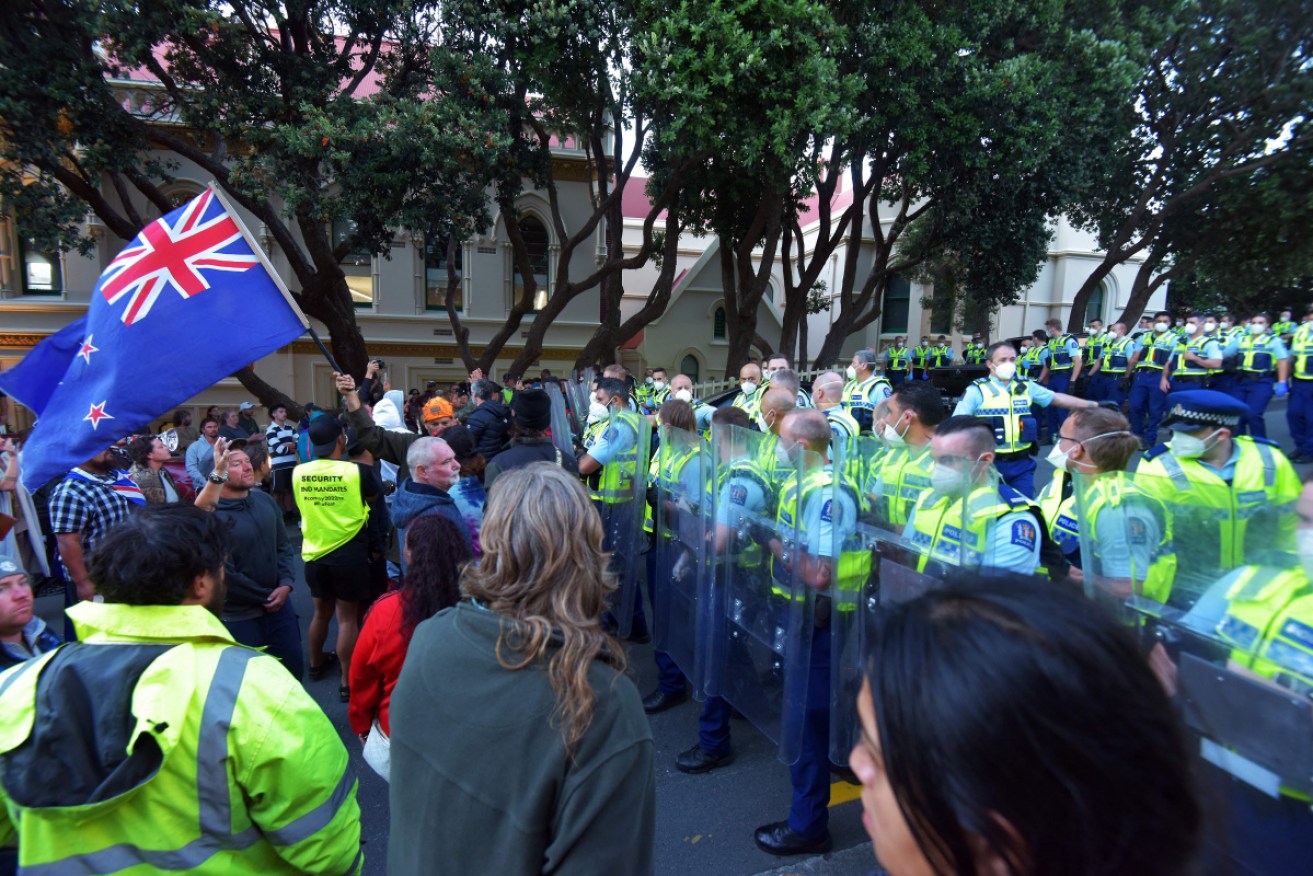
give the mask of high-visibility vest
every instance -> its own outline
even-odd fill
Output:
[[[986,361],[987,353],[987,348],[983,345],[969,344],[964,351],[964,359],[967,364],[973,364],[977,365],[982,364]]]
[[[1147,452],[1136,470],[1137,489],[1161,502],[1173,516],[1188,515],[1208,537],[1207,543],[1196,544],[1188,521],[1176,527],[1177,536],[1191,538],[1188,551],[1181,552],[1179,559],[1195,561],[1216,557],[1218,569],[1230,569],[1246,564],[1245,546],[1249,520],[1265,509],[1287,506],[1297,499],[1301,490],[1301,480],[1273,442],[1248,436],[1234,437],[1240,453],[1230,485],[1196,459],[1179,459],[1171,454],[1166,445],[1160,445]],[[1275,544],[1288,536],[1290,551],[1294,552],[1294,514],[1288,514],[1281,524],[1282,533],[1260,532],[1267,544]]]
[[[1171,331],[1155,336],[1151,342],[1144,345],[1136,370],[1154,370],[1161,371],[1171,360],[1176,353],[1178,343],[1175,335]]]
[[[888,379],[874,374],[872,377],[860,382],[853,380],[848,381],[843,390],[841,398],[841,404],[844,409],[850,411],[856,409],[873,411],[878,403],[877,394],[882,398],[887,396],[892,389]],[[876,393],[880,389],[885,389],[884,393]]]
[[[618,454],[613,460],[602,467],[597,488],[597,499],[605,504],[615,504],[636,500],[636,479],[638,475],[638,459],[641,450],[645,457],[647,448],[638,447],[641,431],[638,425],[639,415],[619,409],[612,414],[607,424],[608,429],[625,430],[631,434],[633,440],[629,442],[629,446]]]
[[[1029,379],[1039,379],[1043,369],[1043,356],[1044,346],[1036,346],[1022,352],[1018,360],[1018,369],[1020,376]]]
[[[1297,324],[1292,321],[1279,321],[1271,326],[1271,332],[1278,337],[1282,337],[1293,334],[1298,328]]]
[[[888,358],[886,367],[889,372],[900,373],[908,371],[910,362],[910,357],[909,352],[906,347],[900,348],[895,346],[888,349],[887,352]]]
[[[1172,372],[1172,377],[1203,376],[1213,373],[1213,369],[1188,361],[1185,357],[1185,352],[1191,352],[1200,358],[1205,358],[1204,349],[1213,339],[1208,336],[1201,334],[1178,346],[1174,360]]]
[[[857,437],[860,432],[860,427],[856,420],[851,416],[843,406],[836,406],[823,411],[836,441],[846,442]]]
[[[932,351],[932,347],[927,344],[919,344],[913,350],[913,364],[916,369],[925,369]]]
[[[1045,344],[1050,353],[1049,364],[1050,371],[1064,371],[1073,369],[1073,360],[1067,346],[1068,342],[1076,340],[1073,335],[1065,333],[1056,338],[1052,338]]]
[[[1302,568],[1282,569],[1272,567],[1250,566],[1242,569],[1226,595],[1229,603],[1226,616],[1218,625],[1217,632],[1233,649],[1230,656],[1232,660],[1266,678],[1276,681],[1300,693],[1313,693],[1313,588]]]
[[[663,442],[650,461],[647,483],[648,487],[670,491],[678,491],[684,468],[698,456],[699,448],[695,446],[684,446],[673,450]],[[655,513],[651,504],[647,502],[644,529],[647,533],[655,531]],[[668,533],[661,534],[668,537]]]
[[[934,464],[928,445],[920,446],[906,445],[892,449],[877,462],[876,470],[881,482],[887,513],[887,524],[901,526],[906,524],[912,509],[925,493],[931,489],[931,472]]]
[[[1023,437],[1026,426],[1034,424],[1031,409],[1033,403],[1029,381],[1015,378],[1004,387],[999,385],[992,377],[983,377],[971,382],[983,396],[981,405],[974,415],[988,421],[994,430],[996,446],[999,452],[1012,453],[1028,449],[1033,442]]]
[[[741,391],[735,396],[731,405],[743,409],[748,415],[751,422],[758,424],[761,417],[761,411],[760,404],[762,396],[766,388],[765,383],[756,389],[750,396]]]
[[[790,547],[795,554],[803,550],[807,533],[801,530],[801,513],[810,501],[816,500],[816,492],[831,493],[835,487],[833,467],[828,464],[802,474],[801,485],[797,475],[787,479],[781,487],[776,513],[779,532],[787,536],[791,531],[796,542]],[[830,591],[834,607],[841,611],[853,611],[856,607],[858,594],[869,578],[872,566],[872,557],[869,549],[845,550],[844,530],[855,530],[854,521],[838,521],[834,528],[836,544],[831,549],[839,555],[831,578],[835,585]],[[787,580],[787,574],[782,563],[772,557],[772,591],[778,596],[801,599],[802,593],[795,594],[779,583]],[[837,487],[849,495],[856,513],[860,514],[866,505],[860,492],[844,477]],[[822,515],[833,512],[833,508],[823,508]],[[829,506],[832,498],[821,498]]]
[[[308,871],[358,873],[362,864],[356,782],[346,751],[326,716],[272,657],[235,643],[215,618],[204,620],[202,606],[137,606],[83,603],[68,610],[86,643],[73,643],[16,666],[1,677],[0,759],[7,770],[29,771],[22,759],[73,735],[108,744],[100,728],[74,725],[90,719],[76,710],[52,715],[41,706],[53,689],[69,690],[68,682],[99,698],[122,701],[137,768],[122,763],[87,803],[44,805],[11,798],[0,788],[0,806],[9,809],[5,824],[17,846],[19,873],[56,875],[131,872],[206,874],[300,874]],[[102,779],[88,755],[71,758],[66,768],[88,783]],[[121,759],[128,753],[118,745],[101,753]],[[112,630],[141,631],[140,638],[108,634]],[[285,758],[283,753],[310,750],[314,757]],[[174,632],[167,641],[158,630]]]
[[[1128,371],[1131,354],[1130,349],[1135,343],[1134,339],[1127,337],[1115,340],[1111,340],[1104,346],[1101,358],[1102,363],[1100,373],[1111,375],[1123,375]]]
[[[1087,366],[1102,358],[1103,352],[1107,344],[1111,343],[1111,336],[1106,331],[1090,334],[1082,350],[1083,361]]]
[[[640,398],[640,402],[645,409],[651,411],[655,411],[659,409],[670,396],[671,390],[668,385],[658,390],[654,388],[650,388],[645,401]]]
[[[726,483],[741,480],[751,481],[761,489],[766,503],[760,513],[764,519],[774,516],[776,498],[775,485],[754,459],[746,457],[733,460],[728,466],[721,467],[715,482],[716,496],[715,501],[719,501],[719,496]],[[762,568],[765,562],[765,552],[761,545],[749,538],[738,541],[733,554],[736,566],[742,570],[754,570]],[[737,525],[737,521],[730,521],[732,526]]]
[[[1292,376],[1298,379],[1313,379],[1313,322],[1302,323],[1295,332],[1290,345],[1290,351],[1293,361]]]
[[[1079,516],[1069,474],[1061,470],[1055,470],[1051,479],[1041,491],[1037,499],[1043,518],[1043,522],[1053,540],[1062,550],[1064,554],[1072,554],[1080,548]]]
[[[293,490],[297,507],[302,517],[302,557],[304,561],[316,560],[350,542],[366,524],[370,507],[364,502],[359,465],[351,461],[328,459],[318,459],[297,465],[293,471]]]
[[[918,550],[918,571],[924,572],[932,559],[966,567],[979,567],[983,562],[991,526],[999,517],[1017,511],[1037,511],[1033,502],[1005,484],[989,484],[974,489],[965,502],[932,490],[925,493],[917,504],[911,523],[913,530],[909,536]],[[1037,545],[1041,535],[1037,532],[1035,536]]]
[[[933,347],[931,351],[931,367],[938,368],[945,367],[951,362],[952,352],[951,346],[946,344],[941,344]]]
[[[1269,376],[1275,371],[1276,355],[1275,347],[1279,339],[1268,332],[1261,336],[1246,335],[1239,343],[1240,360],[1238,365],[1239,371],[1250,372],[1257,374]]]

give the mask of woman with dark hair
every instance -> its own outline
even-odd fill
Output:
[[[463,537],[454,523],[439,514],[418,517],[407,530],[405,548],[407,569],[398,589],[381,596],[366,614],[350,667],[349,723],[365,745],[365,759],[384,779],[388,779],[389,717],[390,696],[399,678],[413,632],[420,623],[458,602],[460,567],[472,557]]]
[[[487,497],[483,481],[486,460],[477,450],[473,435],[465,425],[454,425],[443,431],[441,438],[448,443],[461,467],[459,479],[448,489],[448,494],[456,504],[469,529],[475,558],[480,557],[482,552],[479,538]]]
[[[1201,838],[1201,813],[1191,772],[1192,759],[1172,706],[1129,632],[1082,597],[1029,579],[992,579],[974,587],[948,587],[883,611],[877,619],[857,709],[862,731],[849,762],[862,784],[863,820],[882,866],[893,876],[936,874],[1008,874],[1012,876],[1171,876],[1189,871]]]
[[[171,454],[160,438],[153,436],[134,436],[127,445],[126,451],[132,463],[128,473],[130,478],[142,492],[149,506],[177,503],[180,499],[179,491],[169,472],[163,466],[170,458]]]
[[[615,584],[607,569],[601,522],[579,480],[552,463],[540,462],[500,475],[483,520],[483,558],[462,573],[463,601],[419,627],[392,699],[392,756],[397,766],[391,783],[388,867],[391,874],[538,873],[620,873],[643,876],[653,873],[654,787],[651,732],[636,689],[625,673],[624,650],[602,630],[600,619]]]

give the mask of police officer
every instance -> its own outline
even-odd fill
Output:
[[[981,333],[975,333],[970,342],[964,345],[964,349],[963,356],[965,364],[972,365],[983,365],[987,356],[987,350],[982,338]]]
[[[1290,368],[1289,353],[1283,340],[1270,332],[1268,314],[1258,313],[1250,320],[1248,332],[1239,338],[1232,348],[1237,356],[1237,367],[1230,394],[1246,405],[1248,412],[1244,425],[1252,436],[1266,438],[1265,410],[1273,395],[1281,397],[1289,392],[1288,376]]]
[[[1300,482],[1295,470],[1273,442],[1254,436],[1235,436],[1248,411],[1240,401],[1213,390],[1194,390],[1173,393],[1163,423],[1173,432],[1170,444],[1156,446],[1147,452],[1135,472],[1140,489],[1161,501],[1178,521],[1177,528],[1183,532],[1207,531],[1217,535],[1179,552],[1177,580],[1186,587],[1173,589],[1173,604],[1190,605],[1198,595],[1198,587],[1217,570],[1233,568],[1274,551],[1294,555],[1294,518],[1289,509],[1300,493]]]
[[[1201,313],[1193,313],[1186,317],[1184,328],[1184,342],[1179,342],[1172,358],[1160,377],[1160,390],[1164,393],[1183,390],[1206,388],[1212,376],[1222,367],[1222,347],[1205,330],[1205,316]]]
[[[910,382],[898,388],[886,402],[884,414],[876,424],[875,431],[887,446],[887,451],[872,463],[883,494],[875,501],[877,524],[901,534],[912,509],[924,493],[930,489],[933,460],[930,453],[930,444],[935,429],[946,417],[941,397],[937,389],[923,382]]]
[[[1153,331],[1153,319],[1147,315],[1142,315],[1138,323],[1136,330],[1132,333],[1132,337],[1138,341],[1143,343],[1145,336],[1151,336]]]
[[[950,569],[961,567],[999,570],[1025,575],[1034,574],[1039,567],[1042,535],[1034,503],[1007,485],[996,483],[993,476],[995,430],[986,420],[969,416],[953,416],[940,423],[931,442],[932,469],[931,476],[932,490],[924,493],[914,508],[903,531],[919,552],[918,572],[942,563]]]
[[[870,432],[873,412],[876,405],[891,394],[892,388],[888,380],[875,374],[876,355],[868,349],[859,349],[854,354],[847,371],[848,381],[843,392],[842,405],[859,424],[863,432]]]
[[[1272,327],[1272,333],[1281,339],[1285,344],[1289,345],[1294,333],[1299,326],[1293,321],[1291,310],[1287,309],[1281,311],[1279,320]]]
[[[788,372],[793,374],[795,381],[798,379],[790,358],[782,353],[774,353],[765,360],[763,371],[763,390],[768,389],[777,375],[783,372]],[[808,408],[815,407],[810,394],[799,385],[796,390],[797,399],[796,406],[800,408]]]
[[[1163,372],[1176,353],[1177,341],[1171,330],[1171,315],[1163,310],[1155,314],[1151,339],[1140,338],[1140,347],[1132,356],[1130,367],[1133,378],[1129,396],[1128,417],[1133,432],[1149,446],[1155,444],[1166,398],[1162,385]]]
[[[763,392],[762,372],[760,366],[753,362],[747,362],[739,369],[740,391],[733,399],[732,406],[740,408],[746,412],[756,428],[760,428],[760,403]]]
[[[972,381],[954,410],[954,416],[976,416],[989,423],[994,432],[996,445],[992,457],[1002,480],[1029,499],[1035,495],[1034,476],[1037,465],[1031,452],[1038,438],[1038,427],[1032,415],[1032,405],[1073,409],[1097,406],[1097,403],[1059,392],[1055,392],[1039,384],[1016,376],[1016,351],[1009,343],[999,342],[989,347],[987,363],[990,376]]]
[[[847,446],[861,433],[860,423],[845,409],[842,403],[844,387],[844,379],[836,372],[824,372],[813,381],[812,393],[816,408],[823,413],[830,425],[835,441]]]
[[[790,578],[818,592],[811,639],[808,682],[803,714],[786,713],[783,720],[802,724],[795,733],[799,740],[798,760],[789,766],[793,795],[788,820],[763,825],[755,831],[755,842],[762,850],[775,855],[818,854],[829,851],[833,842],[827,827],[830,777],[829,746],[831,607],[822,608],[819,602],[842,598],[836,592],[866,583],[865,573],[856,581],[845,580],[839,549],[846,533],[855,530],[860,501],[856,487],[832,467],[828,453],[830,429],[823,416],[815,411],[798,410],[786,416],[779,432],[782,444],[803,449],[801,468],[780,486],[776,515],[780,531],[795,531],[804,542],[788,552],[778,538],[770,543],[773,589],[783,598],[795,598]]]
[[[1290,459],[1295,463],[1313,462],[1313,321],[1306,320],[1295,330],[1291,343],[1291,392],[1287,409],[1287,423],[1292,437],[1293,449]]]
[[[937,342],[931,349],[929,365],[932,369],[948,367],[952,365],[955,360],[955,352],[945,335],[940,335]]]
[[[1105,335],[1101,356],[1090,365],[1091,371],[1087,384],[1087,398],[1094,401],[1112,401],[1119,409],[1125,401],[1129,388],[1129,377],[1130,360],[1138,348],[1136,340],[1127,336],[1125,323],[1117,322],[1111,326]]]
[[[223,521],[189,505],[172,504],[127,517],[107,533],[88,562],[102,602],[84,601],[67,610],[83,642],[68,644],[19,665],[0,676],[0,754],[5,764],[0,790],[0,837],[17,872],[47,874],[149,872],[299,874],[360,873],[363,864],[356,779],[338,732],[308,693],[274,658],[237,644],[217,617],[223,602],[227,528]]]
[[[1074,336],[1064,331],[1061,320],[1054,318],[1046,321],[1045,326],[1048,337],[1047,377],[1041,381],[1053,393],[1066,393],[1067,389],[1079,379],[1083,366],[1080,345]],[[1066,415],[1063,407],[1049,409],[1047,419],[1049,440],[1056,435]]]
[[[922,337],[921,342],[912,350],[912,379],[928,379],[928,371],[931,353],[933,348],[928,337]]]
[[[1048,351],[1044,341],[1044,332],[1036,331],[1029,338],[1022,338],[1018,361],[1018,373],[1023,377],[1030,380],[1041,381],[1045,368]]]
[[[1244,325],[1237,325],[1234,317],[1227,313],[1221,313],[1217,319],[1218,328],[1215,337],[1223,352],[1223,366],[1215,372],[1207,387],[1230,394],[1234,388],[1236,371],[1238,363],[1238,342],[1246,332]]]
[[[1082,359],[1087,381],[1092,373],[1092,366],[1102,358],[1104,348],[1108,341],[1107,335],[1104,330],[1102,321],[1098,319],[1092,319],[1087,329],[1087,338],[1086,343],[1082,348]],[[1085,398],[1092,398],[1087,392]],[[1091,400],[1101,400],[1096,397]]]
[[[709,438],[712,418],[716,408],[695,397],[692,378],[687,375],[678,374],[670,380],[671,397],[689,403],[693,408],[699,431]]]
[[[641,510],[638,506],[637,480],[646,469],[648,448],[642,438],[647,422],[626,410],[627,387],[617,378],[603,377],[594,394],[594,400],[605,412],[605,428],[579,460],[578,469],[582,478],[599,475],[595,492],[597,506],[604,520],[605,549],[613,554],[613,565],[621,582],[620,599],[628,598],[622,589],[628,587],[634,597],[628,639],[640,643],[651,641],[641,600],[632,593],[637,584],[636,565],[640,549]]]
[[[603,378],[610,378],[619,380],[625,387],[624,406],[630,413],[640,413],[642,409],[637,397],[637,389],[634,385],[626,368],[619,364],[611,364],[604,368],[602,374]],[[654,379],[650,369],[643,384],[649,393]]]
[[[894,344],[884,350],[884,373],[892,387],[896,387],[909,378],[911,366],[911,354],[905,344],[905,340],[902,336],[895,338]]]
[[[668,379],[666,369],[658,367],[651,370],[652,380],[645,403],[641,402],[644,413],[654,414],[670,396],[671,388]]]

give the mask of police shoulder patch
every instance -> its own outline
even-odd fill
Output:
[[[1018,520],[1012,523],[1011,534],[1011,543],[1029,550],[1034,549],[1037,541],[1037,532],[1034,524],[1026,520]]]
[[[1168,451],[1168,446],[1164,443],[1160,443],[1145,452],[1143,458],[1146,460],[1150,460],[1162,455]]]
[[[618,430],[613,426],[606,429],[602,436],[602,440],[609,442],[614,441],[618,436]]]
[[[1127,520],[1128,536],[1131,544],[1141,546],[1147,544],[1148,538],[1148,528],[1145,521],[1131,515]]]
[[[747,492],[746,488],[740,485],[731,485],[729,497],[731,504],[746,505]]]
[[[833,518],[833,499],[826,499],[822,506],[820,514],[822,522],[831,522]]]

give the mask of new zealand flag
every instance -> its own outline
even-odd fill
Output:
[[[22,455],[22,480],[32,490],[92,457],[122,437],[140,432],[153,420],[246,365],[287,344],[305,332],[307,324],[238,217],[213,188],[149,225],[104,269],[85,318],[38,345],[19,365],[0,375],[0,387],[39,415]]]

